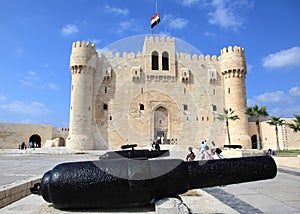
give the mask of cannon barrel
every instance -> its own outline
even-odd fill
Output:
[[[61,209],[84,208],[102,208],[136,206],[147,205],[154,202],[155,200],[183,193],[190,189],[232,184],[275,178],[277,171],[277,167],[272,157],[268,156],[258,156],[256,157],[235,158],[216,160],[187,162],[177,159],[163,159],[145,160],[119,159],[64,163],[56,166],[51,170],[45,173],[40,183],[35,184],[31,191],[32,193],[41,195],[46,201],[51,203],[57,208]]]

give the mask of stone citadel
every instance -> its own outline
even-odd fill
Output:
[[[221,49],[219,56],[204,55],[192,48],[186,43],[176,38],[149,35],[151,36],[140,36],[126,39],[109,47],[110,52],[103,52],[99,54],[94,44],[83,41],[73,42],[70,60],[70,66],[72,81],[70,115],[69,127],[58,129],[48,125],[16,124],[0,123],[0,149],[16,148],[19,143],[24,142],[28,145],[32,140],[41,147],[62,146],[77,150],[110,149],[119,149],[121,144],[136,143],[140,147],[149,147],[153,141],[162,137],[166,143],[175,144],[186,150],[188,146],[199,147],[199,143],[204,140],[213,141],[220,147],[228,143],[225,122],[216,119],[217,113],[223,113],[224,108],[234,110],[241,120],[230,121],[229,126],[232,143],[242,145],[244,149],[256,148],[256,129],[255,122],[248,119],[244,112],[246,108],[246,88],[245,81],[247,70],[244,48],[235,46]],[[299,149],[299,136],[284,125],[279,128],[279,134],[280,148]],[[262,120],[261,127],[261,141],[263,149],[276,149],[276,138],[274,128]],[[139,47],[132,52],[130,47],[140,42]],[[285,118],[285,122],[291,122],[293,118]],[[125,45],[125,52],[121,52],[120,47]]]
[[[214,141],[218,144],[224,143],[224,122],[216,120],[216,112],[223,112],[223,108],[235,110],[241,119],[230,124],[232,139],[236,139],[236,144],[240,144],[245,148],[251,148],[251,143],[248,131],[248,119],[244,112],[246,108],[246,94],[245,81],[247,70],[243,47],[234,47],[222,48],[220,56],[193,55],[183,52],[178,53],[176,49],[176,39],[162,36],[145,36],[142,49],[137,53],[111,53],[98,55],[95,45],[84,41],[73,43],[70,65],[72,76],[72,85],[70,115],[70,130],[66,143],[67,147],[74,149],[92,149],[119,148],[120,145],[128,143],[136,143],[140,146],[147,146],[152,141],[162,136],[165,141],[177,142],[185,146],[197,144],[203,140]]]

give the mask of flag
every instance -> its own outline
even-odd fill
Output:
[[[155,15],[151,17],[151,28],[152,28],[158,24],[160,23],[159,12],[155,12],[157,13]]]

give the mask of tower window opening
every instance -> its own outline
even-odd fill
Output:
[[[164,51],[166,52],[163,52],[162,57],[162,69],[165,70],[169,70],[169,56],[168,52]]]
[[[217,106],[216,105],[212,105],[213,111],[216,112],[217,110]]]
[[[152,54],[152,70],[158,70],[159,68],[158,61],[159,63],[158,52],[157,51],[153,51]]]
[[[141,91],[142,95],[144,92],[144,88],[142,86]]]
[[[188,105],[184,104],[183,107],[184,111],[187,111],[188,109]]]
[[[216,90],[214,88],[213,90],[213,95],[217,94],[216,93]]]
[[[228,94],[232,93],[231,92],[230,88],[228,88]]]
[[[144,110],[144,105],[142,104],[140,104],[140,110]]]
[[[109,120],[112,120],[112,116],[111,117],[110,115]]]
[[[103,110],[106,111],[108,110],[108,105],[105,103],[103,106]]]
[[[107,87],[105,87],[104,90],[105,93],[107,93]]]
[[[184,94],[186,94],[186,88],[184,88]]]

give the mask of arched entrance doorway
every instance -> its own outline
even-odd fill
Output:
[[[56,146],[60,147],[64,147],[65,145],[65,139],[61,137],[60,136],[58,143],[58,145]]]
[[[252,135],[251,140],[252,145],[252,149],[257,149],[257,135]]]
[[[35,144],[35,148],[40,148],[41,146],[41,137],[39,135],[35,134],[36,135],[32,135],[29,139],[29,143],[32,142],[33,147]]]
[[[163,136],[165,140],[168,136],[168,125],[169,127],[168,113],[167,109],[163,107],[158,107],[154,112],[154,139],[155,139],[159,138]]]

